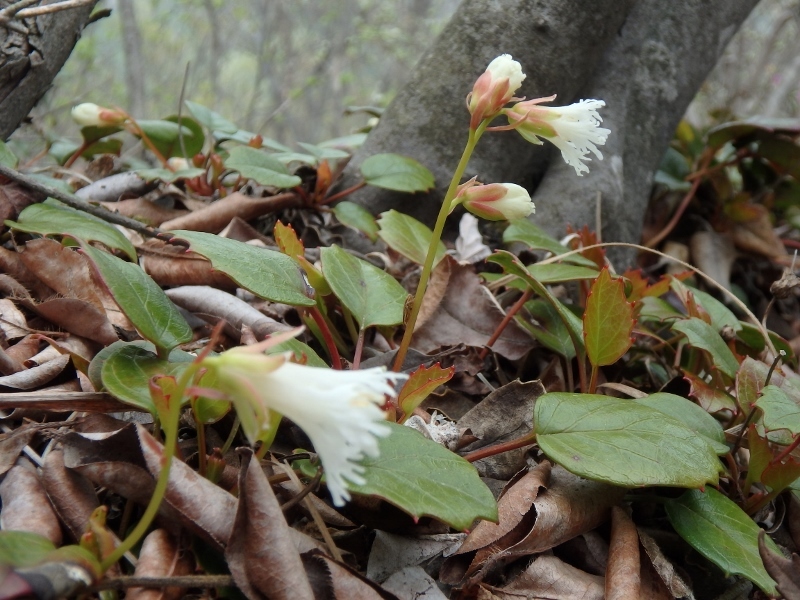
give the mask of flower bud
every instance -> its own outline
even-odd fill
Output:
[[[475,83],[472,92],[467,96],[468,108],[472,116],[470,123],[471,129],[475,130],[483,120],[496,116],[507,103],[513,99],[514,93],[518,90],[526,76],[522,71],[520,64],[512,59],[510,55],[504,54],[494,59]]]
[[[611,130],[599,126],[602,120],[597,110],[605,106],[605,102],[593,99],[586,100],[564,107],[553,107],[539,106],[540,103],[553,100],[556,96],[551,96],[518,103],[503,111],[512,126],[529,142],[542,145],[541,138],[547,139],[559,148],[566,163],[574,168],[578,176],[590,170],[584,162],[592,160],[586,156],[591,151],[599,160],[603,158],[596,145],[604,145]]]
[[[526,189],[518,185],[509,183],[480,184],[473,179],[461,186],[453,204],[463,204],[466,209],[477,216],[489,220],[512,220],[526,217],[536,210]]]
[[[82,103],[72,108],[71,115],[76,123],[82,126],[96,126],[101,127],[106,126],[121,125],[127,120],[127,116],[120,111],[99,106],[93,103]]]

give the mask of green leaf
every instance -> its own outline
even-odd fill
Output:
[[[13,169],[17,169],[16,168],[18,164],[18,159],[8,147],[4,141],[0,140],[0,165]]]
[[[644,398],[633,400],[636,402],[660,411],[676,419],[706,438],[717,455],[726,455],[730,450],[726,444],[724,432],[718,421],[702,408],[688,399],[677,395],[662,392],[649,395]]]
[[[22,531],[2,530],[0,534],[0,565],[5,565],[17,568],[31,567],[44,561],[50,553],[55,550],[54,544],[48,539],[38,534]]]
[[[776,596],[775,583],[768,574],[765,569],[758,550],[758,534],[760,529],[757,524],[732,501],[713,488],[709,488],[704,492],[697,490],[688,490],[680,498],[667,500],[665,504],[667,515],[676,532],[696,550],[727,573],[738,574],[750,580],[770,596]],[[778,551],[773,542],[767,536],[765,540],[772,550]]]
[[[761,391],[761,396],[755,404],[763,413],[761,420],[764,428],[769,432],[780,430],[788,430],[794,438],[800,433],[800,404],[792,398],[782,389],[774,385],[768,385]]]
[[[569,393],[548,393],[537,399],[534,410],[535,430],[539,446],[546,455],[577,475],[626,487],[661,485],[685,487],[701,487],[708,482],[717,483],[721,465],[709,443],[679,421],[657,410],[632,401],[597,395]]]
[[[351,154],[343,150],[332,147],[325,147],[302,142],[298,142],[297,144],[314,156],[318,161],[325,160],[331,161],[332,160],[339,160],[351,156]]]
[[[431,172],[415,160],[401,155],[388,153],[373,155],[364,160],[360,168],[361,174],[367,184],[396,191],[411,193],[430,190],[434,185],[434,178]]]
[[[290,188],[301,184],[300,177],[290,174],[287,168],[280,161],[264,152],[247,146],[239,146],[232,149],[228,158],[225,162],[226,167],[236,170],[244,177],[253,180],[262,185],[268,185],[280,188]]]
[[[210,132],[219,131],[225,133],[237,133],[238,127],[230,121],[221,116],[220,114],[200,104],[186,100],[185,104],[189,110],[199,123],[206,127]]]
[[[566,328],[578,356],[582,358],[585,354],[585,348],[583,338],[583,327],[581,319],[564,306],[559,300],[555,298],[543,284],[533,277],[524,265],[513,254],[503,251],[498,251],[485,260],[501,265],[506,273],[514,275],[524,281],[526,285],[532,289],[549,303],[560,317]]]
[[[295,306],[313,306],[315,302],[313,298],[313,290],[307,285],[304,273],[293,259],[279,252],[256,247],[245,243],[211,234],[199,232],[178,230],[172,232],[179,238],[189,242],[191,250],[210,260],[214,269],[225,273],[239,285],[261,298]]]
[[[733,378],[738,370],[739,364],[734,355],[717,331],[701,319],[694,317],[689,319],[682,319],[672,324],[672,330],[685,334],[689,345],[709,352],[716,367],[729,377]]]
[[[161,359],[153,352],[154,346],[143,342],[123,342],[119,341],[109,346],[99,361],[100,378],[104,389],[118,400],[137,407],[156,415],[156,408],[152,400],[149,388],[149,379],[155,375],[178,376],[190,364],[194,357],[178,349],[172,350],[168,360]]]
[[[537,299],[526,303],[525,308],[537,322],[533,323],[523,318],[517,319],[517,323],[523,327],[540,343],[547,348],[570,360],[575,357],[575,349],[570,337],[569,332],[558,313],[548,301]],[[563,311],[569,311],[564,306]]]
[[[514,242],[521,242],[536,250],[545,250],[555,255],[558,255],[570,252],[570,249],[560,243],[550,236],[543,230],[527,219],[518,219],[510,222],[508,227],[503,234],[503,242],[507,244]],[[597,265],[592,261],[577,253],[563,259],[568,262],[597,269]]]
[[[22,231],[44,235],[69,235],[87,242],[92,241],[100,242],[110,248],[122,251],[133,261],[137,260],[136,250],[129,240],[118,230],[106,222],[87,213],[70,208],[56,201],[48,199],[44,204],[33,204],[25,208],[20,214],[17,222],[8,220],[4,223],[9,227]]]
[[[166,118],[163,122],[168,123],[174,123],[176,127],[174,136],[165,136],[165,140],[151,137],[151,141],[165,159],[177,156],[181,157],[190,158],[202,151],[205,141],[205,137],[202,127],[199,122],[192,118],[187,116],[180,116],[180,124],[182,127],[181,134],[183,138],[183,146],[181,145],[180,136],[177,128],[179,121],[178,115],[174,115]]]
[[[153,343],[159,350],[160,355],[180,344],[192,340],[192,330],[177,308],[158,285],[136,264],[127,262],[99,249],[83,244],[82,249],[96,266],[103,280],[117,303],[142,336]]]
[[[770,133],[778,131],[785,131],[791,133],[797,133],[799,129],[797,119],[783,118],[755,117],[750,119],[725,123],[710,129],[706,136],[708,147],[719,148],[729,141],[756,133]]]
[[[607,268],[603,268],[595,281],[587,298],[583,319],[583,329],[586,351],[593,366],[603,366],[612,364],[621,358],[630,347],[632,343],[631,335],[635,321],[633,314],[633,304],[626,300],[623,279],[612,279]]]
[[[721,302],[709,294],[698,289],[689,287],[689,291],[695,296],[695,298],[710,316],[712,321],[711,325],[715,330],[719,331],[728,326],[738,333],[742,328],[742,324],[732,311]]]
[[[578,265],[559,263],[548,263],[544,264],[532,264],[527,267],[532,276],[544,284],[552,284],[583,280],[593,280],[597,278],[599,273],[596,267],[592,268]]]
[[[404,306],[408,294],[400,284],[390,275],[367,262],[357,258],[337,246],[333,246],[321,249],[321,259],[324,275],[334,293],[350,311],[359,324],[361,329],[376,325],[396,325],[403,322]]]
[[[136,122],[142,130],[147,136],[157,147],[162,144],[172,144],[178,142],[179,131],[185,136],[192,136],[192,131],[185,125],[179,126],[177,122],[170,121],[171,120],[140,120]]]
[[[639,309],[638,315],[641,320],[652,320],[662,322],[666,320],[677,319],[682,319],[686,317],[673,306],[663,299],[650,296],[645,296],[638,301],[636,305]]]
[[[392,209],[381,214],[377,224],[380,228],[378,235],[391,248],[417,264],[424,264],[433,232],[426,226],[414,218]],[[444,244],[440,241],[437,246],[436,255],[434,259],[434,267],[444,258],[446,251]]]
[[[365,459],[361,463],[365,468],[364,477],[366,481],[365,485],[346,484],[349,490],[356,493],[381,497],[416,518],[431,516],[458,530],[464,530],[470,527],[476,519],[498,521],[497,505],[491,492],[480,479],[474,466],[459,456],[408,427],[392,423],[386,423],[391,429],[391,434],[379,440],[380,454],[378,458]]]
[[[90,144],[98,141],[108,136],[119,132],[123,130],[123,127],[112,125],[108,126],[90,126],[82,127],[80,131],[85,144]],[[74,148],[77,149],[78,145]]]
[[[374,243],[378,238],[378,226],[374,216],[366,209],[359,205],[349,201],[342,201],[333,206],[333,211],[338,220],[345,225],[361,232]]]

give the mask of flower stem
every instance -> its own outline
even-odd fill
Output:
[[[149,503],[143,515],[130,535],[124,539],[118,547],[101,562],[101,568],[104,572],[117,562],[125,553],[135,546],[148,530],[157,514],[158,510],[167,490],[172,461],[175,454],[178,438],[178,428],[182,401],[187,387],[201,367],[198,363],[192,363],[180,376],[175,390],[171,398],[167,418],[163,424],[165,439],[161,470]]]
[[[329,353],[333,369],[342,370],[342,364],[340,356],[331,332],[322,314],[317,306],[314,306],[307,309],[309,313],[319,328]]]
[[[467,461],[472,462],[505,452],[532,445],[536,442],[536,433],[532,432],[517,439],[478,449],[462,457]]]
[[[470,129],[468,140],[442,203],[432,235],[409,317],[405,324],[405,331],[393,365],[393,370],[397,372],[401,370],[406,355],[408,351],[416,322],[431,273],[436,253],[443,231],[447,216],[451,211],[451,203],[456,194],[458,186],[477,143],[489,122],[485,120],[474,130]]]
[[[532,296],[533,290],[529,287],[512,307],[511,307],[486,344],[479,354],[479,357],[482,361],[487,355],[489,350],[501,335],[512,319]]]

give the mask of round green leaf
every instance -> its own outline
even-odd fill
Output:
[[[217,131],[232,134],[238,131],[237,126],[223,117],[218,113],[200,104],[188,100],[184,102],[186,106],[198,122],[207,128],[210,132]]]
[[[391,434],[379,440],[380,453],[378,458],[369,458],[362,461],[366,483],[360,486],[347,482],[347,488],[354,493],[381,497],[414,517],[431,516],[458,530],[464,530],[470,527],[476,519],[484,519],[496,522],[498,518],[497,505],[491,492],[480,479],[474,466],[459,456],[408,427],[392,423],[386,423],[391,429]]]
[[[18,162],[17,158],[4,141],[0,140],[0,165],[2,165],[9,168],[16,169]]]
[[[130,263],[83,243],[83,250],[96,266],[103,280],[117,303],[142,336],[163,351],[167,351],[182,343],[192,339],[192,330],[177,308],[158,285],[136,264]]]
[[[396,191],[413,193],[431,189],[434,185],[434,178],[431,172],[415,160],[401,155],[388,153],[373,155],[364,160],[360,169],[362,176],[367,184]]]
[[[152,142],[158,146],[160,144],[168,144],[177,143],[179,132],[179,126],[176,121],[164,120],[138,120],[137,123],[142,130]],[[181,133],[185,136],[192,135],[192,131],[184,125]]]
[[[22,231],[44,235],[68,235],[86,241],[97,241],[110,248],[122,251],[133,261],[137,260],[136,250],[130,241],[125,237],[123,233],[103,220],[78,210],[66,206],[54,200],[49,199],[42,204],[33,204],[25,208],[20,214],[17,222],[8,220],[4,223],[9,227]]]
[[[731,378],[735,377],[739,364],[734,355],[717,331],[701,319],[694,317],[689,319],[682,319],[672,324],[672,329],[685,335],[690,346],[696,347],[707,351],[711,356],[715,366],[722,372]]]
[[[510,222],[503,235],[503,243],[508,244],[515,242],[521,242],[536,250],[545,250],[555,255],[567,253],[571,250],[563,245],[548,234],[542,229],[527,219],[517,219]],[[594,262],[577,253],[564,259],[567,262],[584,266],[597,268]]]
[[[377,224],[380,228],[378,235],[391,248],[417,264],[424,264],[433,232],[421,222],[409,216],[392,209],[381,214]],[[444,258],[446,251],[444,244],[440,241],[437,246],[436,255],[434,261],[434,267]]]
[[[548,301],[537,299],[526,303],[524,307],[535,320],[535,323],[523,318],[517,319],[517,323],[521,325],[540,343],[547,348],[570,360],[576,356],[574,346],[570,338],[569,331],[556,310]],[[562,311],[567,311],[567,307],[562,307]]]
[[[717,483],[721,465],[714,451],[706,440],[681,422],[655,409],[632,401],[591,394],[550,393],[542,396],[536,401],[534,412],[537,442],[546,455],[577,475],[626,487],[665,485],[684,487],[701,487],[708,482]]]
[[[175,136],[169,136],[165,139],[155,138],[150,138],[154,145],[165,158],[169,158],[177,156],[189,158],[202,151],[205,141],[205,137],[202,127],[199,122],[192,118],[185,116],[180,117],[180,124],[182,128],[183,145],[182,147],[177,127],[179,118],[176,114],[165,119],[163,121],[176,124]]]
[[[333,207],[333,211],[338,220],[343,224],[359,231],[368,237],[373,242],[377,241],[378,233],[378,227],[376,223],[375,218],[368,210],[357,204],[347,201],[343,201],[338,203]]]
[[[774,597],[776,593],[775,583],[765,569],[758,549],[758,534],[760,529],[757,524],[732,501],[713,488],[708,488],[704,492],[697,490],[688,490],[677,500],[667,500],[665,504],[667,515],[677,533],[701,554],[726,572],[741,575],[749,579],[769,595]],[[764,541],[775,551],[780,552],[773,542],[767,536]]]
[[[761,396],[755,404],[763,413],[760,421],[764,428],[769,432],[780,430],[788,430],[792,437],[800,435],[800,404],[782,389],[774,385],[767,385],[761,392]]]
[[[269,185],[281,188],[290,188],[301,184],[301,179],[295,175],[291,175],[283,163],[262,151],[246,146],[239,146],[232,149],[228,158],[225,162],[225,166],[238,172],[244,177],[253,180],[262,185]]]
[[[361,329],[376,325],[396,325],[403,322],[404,305],[408,295],[404,288],[390,275],[367,262],[357,258],[337,246],[333,246],[321,249],[321,258],[324,275],[334,293],[348,309],[359,323]]]
[[[314,306],[313,289],[308,286],[303,271],[293,259],[279,252],[256,247],[245,243],[211,234],[199,232],[179,230],[172,232],[179,238],[189,242],[191,250],[207,258],[212,264],[213,268],[226,274],[239,285],[261,298],[295,306]]]

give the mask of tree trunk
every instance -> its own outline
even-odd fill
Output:
[[[70,54],[89,18],[94,6],[93,2],[80,7],[22,20],[12,19],[6,25],[0,24],[0,100],[0,139],[5,140],[12,134],[47,90]],[[6,0],[0,0],[0,8],[13,3]]]
[[[142,38],[136,17],[135,6],[133,0],[118,0],[118,7],[122,32],[122,41],[125,70],[125,77],[128,99],[128,111],[137,118],[144,118],[146,114],[146,96],[142,49]]]
[[[481,182],[516,182],[533,191],[538,212],[530,218],[560,237],[567,223],[594,225],[597,194],[602,198],[603,236],[606,241],[637,241],[653,174],[684,111],[728,41],[758,0],[597,0],[589,9],[583,0],[465,0],[430,50],[423,56],[407,84],[385,112],[382,119],[348,167],[348,182],[358,179],[357,168],[366,157],[381,152],[396,152],[414,157],[433,171],[437,181],[434,193],[410,197],[367,187],[352,198],[376,214],[394,208],[432,224],[465,142],[469,117],[464,105],[465,96],[488,63],[499,54],[507,53],[520,62],[527,77],[519,93],[531,98],[559,93],[557,104],[568,104],[580,97],[604,99],[608,106],[600,111],[611,134],[603,152],[606,160],[590,162],[590,174],[579,178],[550,146],[533,146],[511,131],[485,134],[464,177],[478,176]]]

